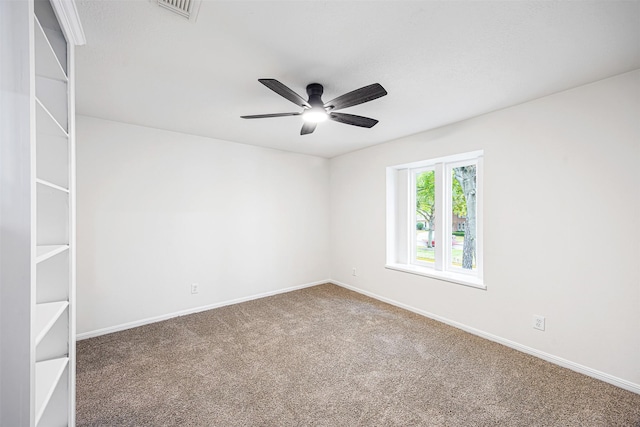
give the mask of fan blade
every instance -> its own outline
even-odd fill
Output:
[[[329,118],[332,120],[342,123],[361,127],[370,128],[377,124],[378,120],[366,117],[355,115],[343,113],[330,113]]]
[[[387,95],[386,91],[380,84],[376,83],[358,89],[338,97],[324,104],[325,107],[333,107],[333,110],[337,110],[364,103],[378,98]]]
[[[280,82],[274,79],[259,79],[257,80],[273,91],[297,105],[304,107],[310,108],[311,107],[309,103],[292,90]]]
[[[301,113],[276,113],[272,114],[268,114],[254,115],[242,116],[240,117],[246,119],[265,118],[278,117],[291,116],[295,116],[303,114]]]
[[[313,133],[316,128],[317,124],[318,123],[309,123],[305,122],[301,130],[300,135],[304,135]]]

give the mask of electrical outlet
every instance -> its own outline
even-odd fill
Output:
[[[355,267],[352,269],[352,274],[353,276],[357,276],[357,271]]]
[[[533,317],[533,328],[536,329],[543,331],[545,330],[545,316],[535,315]]]
[[[197,294],[199,291],[199,284],[197,283],[193,283],[191,286],[191,294]]]

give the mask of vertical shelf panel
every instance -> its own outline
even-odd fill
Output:
[[[68,134],[59,123],[55,120],[53,116],[43,104],[36,97],[36,120],[37,134],[44,134],[62,138],[68,138]]]
[[[69,295],[70,267],[69,260],[69,250],[63,250],[62,252],[38,263],[36,267],[36,303],[39,304],[58,301],[69,301]]]
[[[67,193],[45,185],[38,184],[36,189],[37,219],[37,228],[36,237],[37,245],[68,245],[69,241],[69,194]]]
[[[68,306],[68,301],[60,301],[58,302],[53,302],[40,304],[36,304],[35,329],[36,347],[44,337],[54,325]]]
[[[36,427],[63,427],[75,425],[69,421],[69,412],[68,399],[70,371],[71,366],[68,366],[64,371],[57,385],[54,390],[49,402],[46,406],[42,415]]]
[[[69,325],[69,311],[67,306],[65,309],[53,323],[36,347],[36,353],[35,358],[36,362],[50,360],[55,358],[68,357],[69,353],[69,339],[68,335]]]
[[[40,76],[36,76],[36,95],[38,99],[62,128],[66,133],[68,130],[68,113],[67,90],[67,83],[60,81]]]
[[[40,425],[39,423],[46,408],[62,378],[68,364],[69,358],[63,358],[45,361],[36,363],[35,370],[36,385],[35,402],[35,413],[36,425]]]
[[[67,43],[50,1],[46,0],[34,0],[34,12],[45,33],[50,44],[58,60],[62,67],[65,74],[68,74],[67,69]]]
[[[54,29],[43,26],[44,31],[54,51],[56,56],[60,62],[64,72],[67,73],[67,62],[66,64],[67,46],[66,41],[62,32]]]
[[[67,136],[57,136],[38,131],[36,142],[37,146],[36,151],[36,171],[38,178],[47,181],[64,188],[69,188],[69,149]]]
[[[67,82],[67,78],[65,70],[57,57],[53,47],[47,37],[43,28],[40,24],[39,20],[36,17],[35,22],[35,59],[36,75]]]

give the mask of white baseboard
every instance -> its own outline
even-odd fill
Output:
[[[126,323],[109,327],[81,333],[76,335],[76,340],[81,340],[133,328],[140,326],[165,320],[172,318],[200,312],[226,306],[266,297],[327,283],[332,283],[329,279],[318,281],[290,287],[248,296],[207,305],[183,310]]]
[[[452,326],[475,335],[542,359],[555,364],[608,383],[621,388],[635,393],[640,394],[640,385],[611,375],[568,360],[518,343],[474,328],[463,324],[408,305],[347,284],[334,280],[330,280],[329,282],[341,287],[348,289],[375,299],[407,310],[415,313]]]

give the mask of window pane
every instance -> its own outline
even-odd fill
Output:
[[[415,179],[416,185],[415,189],[416,193],[416,252],[416,261],[423,263],[433,264],[435,260],[434,238],[435,234],[434,230],[435,224],[435,171],[431,170],[416,173]]]
[[[451,194],[452,200],[451,249],[450,258],[452,267],[460,268],[472,271],[476,269],[476,165],[468,165],[452,168],[452,183]]]

